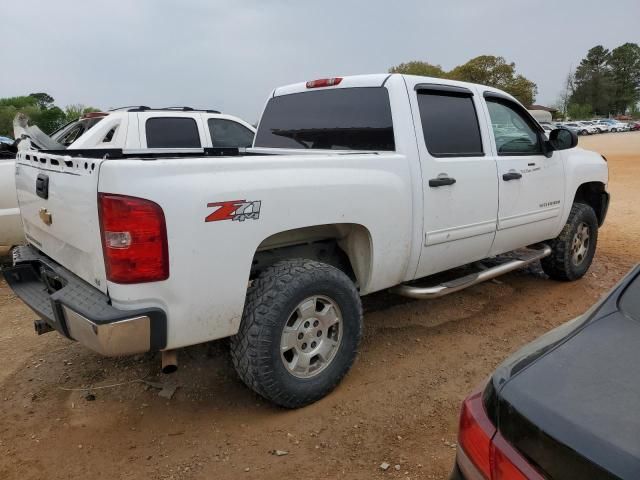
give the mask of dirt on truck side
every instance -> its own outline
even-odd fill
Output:
[[[581,137],[580,146],[603,153],[609,161],[611,205],[592,268],[581,281],[564,283],[548,280],[537,265],[440,299],[419,302],[381,293],[364,298],[365,334],[358,362],[342,384],[329,397],[295,412],[276,408],[253,394],[241,384],[228,358],[225,340],[182,350],[180,369],[169,377],[159,373],[159,356],[151,354],[117,359],[104,358],[53,333],[37,337],[33,332],[34,314],[14,296],[4,280],[0,280],[0,477],[4,480],[50,478],[149,479],[272,479],[303,474],[308,478],[447,478],[454,461],[459,405],[468,392],[484,379],[508,354],[548,330],[584,312],[640,259],[640,218],[636,213],[640,195],[640,131]]]

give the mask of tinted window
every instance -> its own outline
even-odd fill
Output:
[[[243,148],[250,147],[253,142],[254,135],[252,131],[237,122],[231,120],[211,118],[208,121],[212,144],[213,147],[230,147]]]
[[[536,154],[541,153],[541,148],[537,131],[531,123],[531,121],[518,111],[517,106],[512,106],[509,102],[488,98],[487,102],[493,129],[498,155],[510,155],[514,154],[519,155]]]
[[[201,146],[197,125],[195,120],[191,118],[167,117],[158,117],[154,118],[149,118],[146,122],[146,126],[147,148],[200,148]]]
[[[471,94],[434,91],[429,91],[418,91],[418,102],[424,137],[428,151],[435,156],[472,156],[483,155],[483,150],[478,121]]]
[[[350,88],[312,91],[275,97],[269,100],[262,117],[256,137],[255,146],[259,147],[358,150],[376,150],[393,151],[395,147],[390,105],[387,90],[381,86],[371,88]]]

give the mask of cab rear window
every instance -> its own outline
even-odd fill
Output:
[[[269,100],[262,117],[256,136],[255,147],[302,149],[367,150],[380,151],[395,151],[393,126],[388,91],[383,87],[362,87],[357,88],[331,89],[277,96]]]

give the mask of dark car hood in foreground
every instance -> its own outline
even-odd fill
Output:
[[[640,322],[625,310],[624,305],[640,309],[640,268],[636,268],[601,302],[583,316],[547,334],[514,355],[497,370],[492,380],[494,396],[488,408],[503,435],[523,454],[550,478],[640,478]],[[622,294],[624,299],[622,310],[618,304]]]

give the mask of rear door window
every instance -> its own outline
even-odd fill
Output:
[[[200,138],[196,121],[192,118],[178,117],[154,117],[147,120],[145,125],[147,144],[147,148],[201,148]]]
[[[360,87],[312,91],[273,97],[268,103],[261,119],[255,142],[256,147],[303,149],[324,149],[390,151],[395,150],[394,133],[388,91],[383,87]]]
[[[227,119],[211,118],[207,121],[211,137],[213,147],[250,148],[253,144],[254,132],[237,122]]]
[[[436,157],[475,156],[484,156],[479,125],[477,116],[471,93],[434,90],[428,90],[418,90],[418,103],[425,142],[429,153]]]

